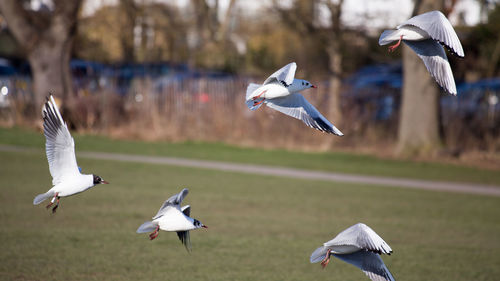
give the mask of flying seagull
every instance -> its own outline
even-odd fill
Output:
[[[362,223],[357,223],[338,234],[335,238],[323,244],[323,246],[316,249],[312,254],[310,258],[311,263],[321,262],[322,267],[325,268],[329,262],[332,255],[359,268],[373,281],[394,281],[394,278],[385,265],[380,257],[381,254],[391,254],[392,250],[388,244],[376,233],[369,227]]]
[[[45,103],[43,110],[43,120],[44,134],[46,138],[46,153],[52,178],[53,187],[45,193],[37,195],[33,200],[33,204],[37,205],[49,198],[53,198],[46,207],[48,209],[55,203],[52,212],[55,213],[59,205],[60,198],[70,196],[84,191],[98,184],[108,184],[108,182],[96,175],[81,174],[77,165],[74,146],[74,141],[70,134],[66,124],[62,118],[57,106],[51,94]]]
[[[393,51],[403,42],[407,44],[423,61],[427,69],[438,84],[448,92],[453,95],[457,94],[456,87],[452,71],[443,47],[444,46],[452,53],[457,56],[463,58],[464,52],[460,41],[451,24],[445,16],[439,11],[431,11],[414,17],[397,26],[397,30],[384,30],[379,39],[379,45],[385,45],[397,40],[397,43],[389,47],[389,52]]]
[[[324,132],[330,133],[340,136],[344,134],[331,123],[312,105],[298,92],[310,88],[317,88],[308,81],[294,78],[297,66],[295,61],[278,70],[266,79],[262,85],[253,83],[250,83],[246,92],[246,104],[252,110],[257,110],[264,102],[268,106],[280,112],[303,121],[308,126]]]
[[[191,245],[189,231],[200,228],[209,228],[199,221],[190,217],[190,206],[188,205],[181,207],[180,206],[184,198],[188,193],[188,189],[184,188],[180,193],[174,195],[166,200],[160,208],[156,215],[152,219],[152,221],[148,221],[144,223],[137,229],[137,233],[144,233],[153,231],[149,236],[151,241],[158,236],[160,229],[166,231],[175,231],[177,234],[180,240],[184,245],[188,251],[191,251]]]

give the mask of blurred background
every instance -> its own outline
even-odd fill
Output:
[[[500,7],[498,1],[474,0],[289,0],[285,1],[215,0],[2,0],[0,7],[0,125],[6,127],[41,127],[40,108],[48,92],[57,96],[64,118],[74,131],[118,138],[169,141],[194,140],[263,147],[324,151],[334,150],[359,151],[385,156],[418,157],[470,162],[481,166],[500,167],[500,107],[498,100],[500,93]],[[450,19],[464,47],[466,57],[462,60],[448,53],[458,90],[457,97],[447,95],[430,76],[417,56],[405,46],[391,53],[377,43],[383,29],[393,28],[410,17],[431,10],[440,10]],[[251,82],[261,83],[268,75],[291,61],[298,63],[297,77],[306,79],[317,85],[319,89],[304,91],[306,98],[346,135],[341,138],[327,135],[306,127],[301,122],[264,107],[253,113],[244,104],[245,87]],[[406,68],[413,60],[421,69]]]

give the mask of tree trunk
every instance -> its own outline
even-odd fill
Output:
[[[70,68],[71,41],[73,40],[66,40],[69,42],[50,42],[44,41],[38,45],[28,54],[28,58],[33,74],[33,89],[35,93],[35,103],[38,107],[41,106],[45,98],[49,93],[64,99],[71,96],[73,92]]]
[[[83,0],[63,1],[65,0],[53,0],[55,8],[51,11],[34,11],[25,9],[23,5],[23,1],[11,0],[2,0],[0,3],[0,9],[7,23],[9,29],[25,52],[32,68],[35,112],[39,112],[45,98],[50,93],[60,97],[67,97],[72,95],[72,85],[71,74],[69,65],[73,40],[75,36],[78,11]]]
[[[332,42],[328,47],[329,70],[331,74],[329,80],[329,97],[327,119],[331,122],[336,126],[340,126],[341,122],[342,122],[341,117],[340,95],[342,82],[340,75],[342,72],[342,56],[340,51],[340,47],[338,42]]]
[[[420,155],[431,154],[436,151],[440,144],[439,127],[439,98],[440,92],[436,83],[427,70],[423,62],[408,46],[403,45],[403,78],[402,101],[399,121],[398,140],[396,152],[401,155]],[[419,14],[433,10],[440,10],[443,6],[441,1],[427,0],[423,0],[416,3],[415,14]]]

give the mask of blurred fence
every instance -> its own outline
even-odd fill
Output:
[[[237,77],[165,77],[132,79],[127,84],[114,77],[98,77],[84,81],[76,81],[75,96],[66,99],[63,114],[65,119],[72,128],[80,131],[104,134],[116,137],[176,141],[190,140],[203,141],[218,141],[248,146],[310,149],[315,150],[326,150],[336,146],[359,148],[376,145],[390,149],[396,138],[399,112],[400,94],[398,89],[387,87],[357,89],[344,86],[342,100],[342,121],[330,120],[346,135],[342,138],[320,132],[306,126],[300,121],[263,106],[255,111],[248,110],[244,102],[246,87],[252,79]],[[486,106],[481,101],[473,103],[479,106],[471,106],[465,115],[463,109],[468,100],[463,98],[447,97],[442,98],[442,131],[445,143],[449,148],[461,150],[474,149],[500,151],[500,110]],[[28,79],[23,82],[13,81],[20,87],[12,87],[2,107],[0,99],[0,121],[11,125],[22,124],[25,113],[32,110],[27,105],[33,99]],[[329,116],[328,83],[318,83],[318,89],[303,91],[304,96],[325,116]],[[492,92],[488,96],[498,96],[499,92]]]

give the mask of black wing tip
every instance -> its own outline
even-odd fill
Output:
[[[318,118],[313,118],[316,123],[319,126],[317,127],[313,127],[316,129],[323,132],[339,136],[344,136],[344,134],[343,133],[339,134],[335,131],[333,127],[329,125],[323,120],[321,118],[317,117]]]
[[[177,234],[179,239],[186,249],[188,253],[191,253],[191,246],[189,240],[189,231],[178,231]]]

